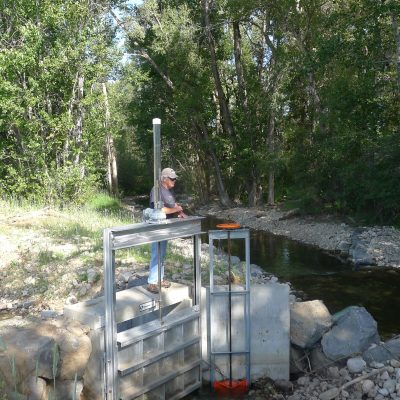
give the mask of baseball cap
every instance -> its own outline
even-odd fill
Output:
[[[161,173],[161,177],[167,177],[173,179],[177,179],[177,176],[175,171],[171,168],[164,168]]]

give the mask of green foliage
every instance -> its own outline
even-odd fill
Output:
[[[104,111],[100,110],[103,103],[101,91],[97,89],[96,83],[105,79],[111,73],[117,54],[112,48],[113,31],[99,3],[91,5],[83,1],[46,1],[36,2],[26,0],[3,9],[0,30],[0,107],[2,111],[0,119],[0,186],[3,194],[22,196],[51,203],[78,202],[94,187],[99,186],[105,172],[104,151],[105,142]]]
[[[113,211],[120,210],[121,208],[121,204],[120,200],[105,193],[99,193],[89,198],[86,204],[88,208],[94,210],[98,211],[102,211],[106,210]]]
[[[236,1],[218,0],[202,2],[144,0],[142,4],[131,7],[119,2],[130,62],[117,69],[119,53],[114,44],[115,30],[104,11],[106,3],[89,3],[79,0],[34,2],[25,0],[2,10],[0,66],[0,189],[3,195],[24,197],[56,206],[71,202],[82,205],[106,182],[108,167],[104,140],[111,134],[117,151],[118,169],[122,191],[128,194],[147,194],[152,185],[153,173],[151,119],[158,116],[162,121],[162,165],[175,167],[182,178],[176,189],[193,194],[204,202],[216,194],[251,204],[267,196],[270,177],[274,176],[276,200],[288,196],[307,210],[326,210],[363,215],[371,221],[399,224],[398,188],[399,128],[399,73],[396,63],[400,50],[397,46],[394,20],[400,16],[399,6],[395,1],[376,2],[372,0],[306,1]],[[108,105],[103,92],[103,83],[107,81]],[[210,4],[207,28],[204,6]]]

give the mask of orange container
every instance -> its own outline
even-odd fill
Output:
[[[240,225],[236,223],[220,223],[222,224],[217,224],[216,227],[220,229],[236,229],[240,228]]]
[[[228,380],[224,380],[222,381],[215,381],[213,385],[216,393],[218,397],[239,397],[244,395],[248,392],[249,386],[247,380],[232,380],[232,383]]]

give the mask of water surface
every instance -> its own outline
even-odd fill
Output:
[[[251,239],[250,246],[250,262],[261,266],[265,271],[278,277],[280,281],[290,282],[293,289],[301,294],[303,298],[311,300],[318,299],[322,300],[332,314],[348,306],[354,305],[365,307],[378,323],[378,329],[383,339],[387,338],[400,333],[400,278],[400,271],[377,268],[354,270],[353,265],[343,263],[338,259],[317,248],[263,231],[250,230]],[[232,255],[237,255],[244,261],[244,240],[232,240]],[[215,229],[217,223],[222,222],[216,218],[208,217],[203,223],[202,227],[204,231]],[[203,240],[208,242],[208,238],[204,236]],[[221,241],[221,247],[227,245]]]

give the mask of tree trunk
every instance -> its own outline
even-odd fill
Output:
[[[111,194],[115,196],[119,195],[118,183],[117,164],[117,160],[115,148],[110,128],[110,112],[109,107],[107,87],[105,82],[102,82],[102,88],[104,97],[105,111],[105,120],[104,124],[106,131],[106,139],[107,177],[108,189]]]
[[[78,165],[80,161],[80,149],[82,138],[83,121],[84,115],[83,116],[84,111],[81,104],[81,99],[83,98],[84,90],[84,77],[77,73],[76,75],[74,84],[72,89],[72,93],[68,108],[68,116],[74,126],[69,131],[64,143],[62,160],[64,165],[66,165],[72,160],[74,165]],[[71,147],[77,151],[73,160],[71,154]]]
[[[321,121],[322,110],[320,98],[317,89],[314,72],[313,71],[308,74],[309,81],[308,88],[309,97],[311,101],[309,102],[311,103],[309,109],[312,127],[312,132],[315,133],[319,126],[320,130],[325,130],[321,125],[320,121]]]
[[[271,155],[275,153],[275,113],[272,109],[271,111],[267,139],[267,143],[269,154]],[[269,169],[268,184],[268,202],[267,200],[268,205],[275,205],[275,174],[274,169],[271,165]]]
[[[234,136],[234,129],[229,109],[224,91],[222,86],[221,79],[217,63],[217,61],[214,40],[211,31],[209,16],[209,0],[203,0],[203,7],[205,24],[205,28],[208,41],[211,59],[211,67],[212,71],[217,92],[217,96],[223,120],[223,126],[225,131],[233,140]]]
[[[84,91],[84,77],[79,75],[78,82],[77,108],[77,113],[75,126],[74,133],[74,140],[76,147],[76,153],[74,161],[74,165],[79,165],[80,161],[80,152],[82,143],[83,123],[84,116],[84,112],[81,101],[83,97]],[[82,166],[81,173],[81,178],[85,177],[84,176],[84,170]]]
[[[394,13],[391,14],[392,24],[393,34],[394,34],[396,45],[396,50],[397,70],[397,84],[399,92],[400,90],[400,34],[398,26],[397,15]]]
[[[246,126],[245,127],[248,132],[252,152],[256,151],[256,147],[254,138],[253,129],[251,125],[251,119],[244,76],[243,65],[241,59],[242,52],[241,43],[241,38],[239,22],[234,20],[233,25],[234,50],[236,74],[238,83],[238,102],[241,106]],[[250,178],[248,181],[248,206],[253,207],[259,205],[262,199],[262,188],[260,184],[260,175],[254,159],[251,159],[249,164],[251,171]]]
[[[244,77],[243,67],[241,59],[242,52],[241,45],[241,38],[239,22],[234,20],[233,24],[234,42],[234,50],[235,62],[236,74],[238,82],[238,87],[239,99],[243,107],[244,112],[248,118],[248,104],[246,88]]]
[[[232,203],[226,190],[222,176],[222,174],[218,159],[215,153],[212,143],[209,138],[207,128],[202,120],[199,118],[193,122],[197,132],[203,137],[207,145],[209,155],[211,159],[214,169],[216,181],[217,188],[221,204],[225,207],[231,207]]]

